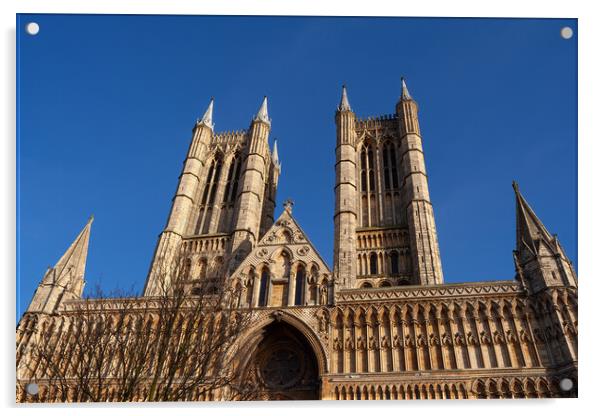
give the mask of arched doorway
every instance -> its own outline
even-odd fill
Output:
[[[252,399],[257,400],[315,400],[319,399],[320,384],[318,366],[315,354],[308,342],[301,332],[291,325],[283,321],[275,321],[264,327],[246,367],[246,380],[251,380],[256,387]]]

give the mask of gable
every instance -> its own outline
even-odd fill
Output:
[[[319,254],[299,225],[292,216],[289,209],[285,209],[269,230],[265,234],[248,256],[244,259],[231,276],[231,278],[245,278],[252,269],[259,273],[265,266],[272,270],[276,267],[284,255],[289,259],[292,269],[302,264],[309,273],[313,269],[320,280],[327,278],[331,275],[331,270]]]

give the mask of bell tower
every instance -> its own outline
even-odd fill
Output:
[[[270,153],[268,137],[271,124],[267,111],[267,98],[264,99],[248,130],[214,132],[213,112],[214,102],[212,98],[202,118],[196,122],[190,144],[166,226],[160,236],[148,276],[144,292],[148,296],[161,294],[169,286],[175,275],[180,276],[192,290],[196,283],[204,279],[221,280],[248,253],[260,237],[261,232],[270,227],[273,222],[277,183],[281,168],[276,149]]]
[[[337,288],[365,288],[404,285],[426,285],[443,283],[442,270],[433,211],[430,199],[418,117],[418,106],[411,96],[403,78],[401,94],[394,114],[359,119],[351,109],[345,86],[335,118],[337,130],[336,156],[334,274]]]

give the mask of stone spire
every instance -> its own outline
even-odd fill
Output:
[[[88,249],[91,226],[94,219],[92,215],[82,230],[67,250],[54,266],[48,269],[36,291],[27,312],[32,312],[53,313],[60,304],[62,300],[77,298],[81,297],[84,285],[84,278]]]
[[[348,99],[346,87],[347,86],[343,85],[342,90],[342,94],[341,101],[338,108],[338,111],[352,111]]]
[[[200,120],[197,120],[197,124],[203,124],[210,128],[212,131],[214,127],[213,118],[213,114],[214,98],[212,97],[208,106],[203,116]]]
[[[279,157],[278,153],[277,140],[274,140],[274,144],[272,154],[272,160],[273,162],[276,166],[280,167]]]
[[[517,277],[530,293],[536,293],[546,288],[560,286],[569,287],[577,287],[577,276],[572,264],[561,245],[556,235],[551,235],[521,194],[517,183],[513,181],[513,186],[516,197],[516,223],[517,235],[516,248],[514,255]]]
[[[531,248],[535,248],[535,243],[542,240],[546,241],[549,244],[555,239],[548,231],[529,205],[520,192],[518,185],[514,180],[512,184],[516,197],[516,215],[517,237],[517,249],[520,249],[521,243],[527,243]]]
[[[260,121],[264,122],[269,125],[271,125],[271,120],[269,119],[267,105],[267,96],[264,96],[262,103],[254,119],[254,121]]]
[[[404,100],[412,100],[412,98],[407,87],[404,77],[401,77],[402,90],[401,91],[401,99]]]

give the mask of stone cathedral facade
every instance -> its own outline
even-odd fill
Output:
[[[159,289],[159,270],[165,270],[175,256],[184,256],[188,290],[194,295],[196,286],[206,278],[237,288],[237,307],[254,309],[257,319],[239,341],[249,347],[242,368],[256,372],[269,399],[377,400],[577,397],[577,276],[557,237],[547,231],[514,183],[516,199],[516,247],[512,253],[517,273],[507,280],[444,284],[433,206],[430,199],[417,104],[403,81],[394,114],[360,119],[351,108],[345,87],[336,114],[336,173],[334,219],[334,259],[332,267],[324,261],[294,217],[292,203],[287,201],[282,212],[276,213],[276,193],[281,167],[276,144],[268,146],[271,125],[266,97],[247,130],[217,133],[213,124],[213,101],[195,126],[166,225],[160,236],[144,289],[144,296],[154,296]],[[46,273],[17,328],[18,386],[30,379],[19,371],[19,360],[26,360],[27,343],[33,342],[32,327],[59,318],[81,299],[91,220],[55,267]],[[22,387],[18,387],[17,400],[26,400]],[[563,390],[560,385],[568,379],[573,386]]]

